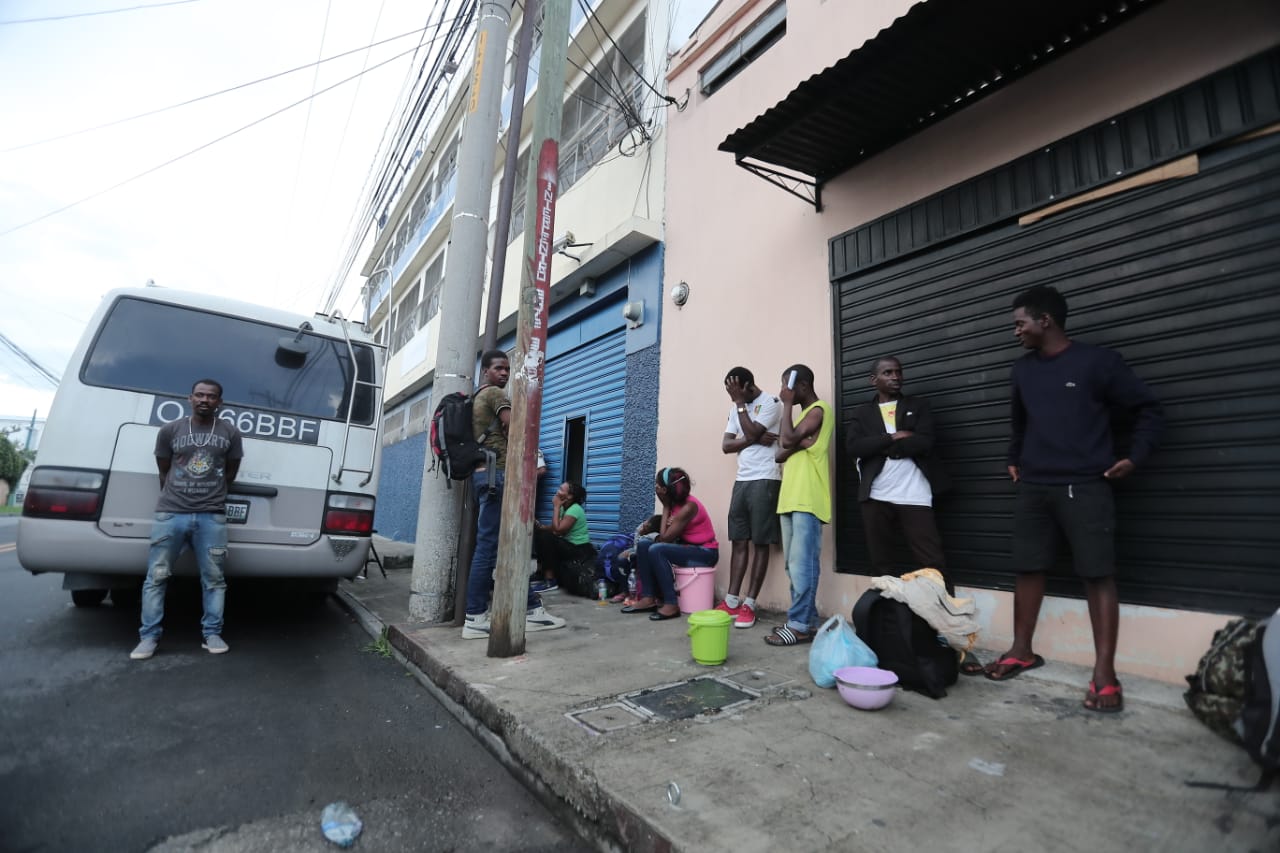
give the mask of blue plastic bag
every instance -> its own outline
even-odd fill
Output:
[[[844,667],[853,666],[876,667],[878,663],[877,655],[859,638],[851,625],[847,623],[842,615],[835,615],[825,622],[818,631],[811,648],[809,658],[809,669],[811,677],[817,686],[830,689],[836,685],[835,671]]]

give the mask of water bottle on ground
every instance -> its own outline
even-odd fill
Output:
[[[602,578],[597,580],[596,586],[597,600],[599,604],[603,605],[608,604],[609,594],[608,584],[606,580]]]
[[[628,573],[627,579],[628,597],[630,601],[634,602],[637,597],[638,587],[636,575],[634,571]]]

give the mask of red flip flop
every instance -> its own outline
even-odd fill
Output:
[[[1090,680],[1088,694],[1083,703],[1083,707],[1088,710],[1100,713],[1116,713],[1124,710],[1124,704],[1122,688],[1118,681],[1111,685],[1104,686],[1101,690],[1096,689],[1094,682]],[[1120,700],[1115,706],[1099,706],[1097,699],[1105,696],[1117,696]]]
[[[988,667],[1012,667],[1004,675],[998,676],[994,675],[992,669],[988,669],[984,676],[989,680],[998,681],[1005,681],[1016,677],[1022,673],[1043,666],[1045,662],[1041,656],[1035,654],[1031,660],[1024,660],[1016,658],[1011,655],[1007,655],[993,663]]]

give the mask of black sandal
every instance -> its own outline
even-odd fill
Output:
[[[986,668],[973,654],[965,652],[959,664],[959,672],[964,675],[969,676],[975,676],[984,675]]]

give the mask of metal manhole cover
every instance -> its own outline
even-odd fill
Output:
[[[666,687],[647,690],[625,696],[624,700],[646,711],[659,719],[671,721],[689,718],[703,714],[723,712],[755,699],[758,695],[715,678],[700,678]]]

